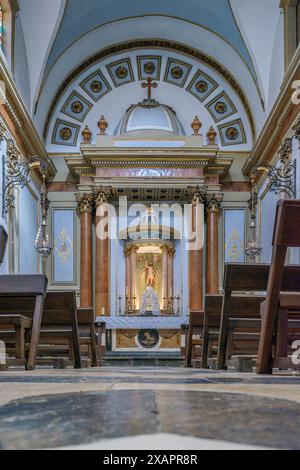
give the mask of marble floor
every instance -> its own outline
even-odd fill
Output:
[[[179,368],[124,368],[104,367],[95,369],[67,370],[40,369],[30,372],[14,369],[0,373],[0,449],[44,449],[48,448],[119,449],[165,449],[169,450],[273,448],[300,449],[300,375],[289,373],[270,376]]]

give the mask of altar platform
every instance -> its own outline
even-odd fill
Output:
[[[132,316],[104,317],[102,316],[95,319],[99,322],[105,322],[107,331],[107,351],[117,352],[146,353],[160,352],[179,353],[182,347],[181,332],[181,327],[188,324],[188,316],[159,317],[157,316]]]
[[[169,317],[143,316],[135,316],[105,317],[101,316],[96,318],[96,322],[105,322],[107,330],[122,329],[157,329],[180,330],[182,325],[188,325],[189,320],[187,316]]]

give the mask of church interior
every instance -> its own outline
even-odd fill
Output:
[[[118,456],[122,450],[219,450],[300,449],[300,82],[300,0],[150,0],[0,0],[0,450],[64,449],[115,450]]]

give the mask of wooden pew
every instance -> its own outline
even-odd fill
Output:
[[[197,347],[202,345],[202,338],[204,319],[204,312],[190,312],[189,325],[187,338],[186,357],[186,367],[192,367],[193,349]],[[195,337],[198,336],[198,338]]]
[[[94,312],[93,308],[77,308],[78,321],[79,333],[79,338],[80,346],[84,345],[88,347],[89,352],[92,362],[92,367],[97,367],[98,365],[97,351],[96,338],[96,330],[94,320]]]
[[[261,308],[262,323],[257,362],[257,374],[271,374],[275,359],[273,349],[274,341],[276,345],[276,367],[284,367],[299,368],[299,365],[293,364],[292,360],[287,355],[288,345],[289,339],[287,323],[289,312],[292,311],[294,320],[300,319],[300,299],[299,295],[300,289],[300,278],[299,267],[289,267],[289,277],[285,275],[287,268],[284,268],[288,247],[300,247],[300,200],[282,200],[278,202],[275,223],[272,246],[273,245],[272,261],[268,280],[267,295],[266,299]],[[281,300],[281,293],[285,291],[289,291],[297,293],[289,299]],[[294,333],[293,339],[296,337]]]
[[[61,339],[66,340],[72,345],[72,356],[74,359],[74,368],[81,368],[81,363],[80,344],[78,322],[78,310],[76,304],[76,295],[74,291],[49,291],[46,296],[43,312],[43,316],[40,334],[41,341],[50,345],[61,344]],[[90,318],[90,312],[82,312],[82,317],[85,325],[86,317]]]
[[[260,305],[265,299],[265,294],[267,287],[268,278],[270,266],[265,264],[242,264],[230,263],[225,265],[224,280],[223,285],[224,293],[222,307],[218,351],[217,369],[226,369],[226,361],[231,355],[229,349],[232,344],[234,332],[239,329],[243,334],[252,333],[259,333],[260,329]],[[238,293],[254,292],[256,293],[260,292],[262,295],[244,295],[232,296],[233,292]]]
[[[211,295],[207,294],[209,295],[205,295],[204,306],[204,318],[203,333],[202,356],[202,368],[208,368],[208,359],[212,357],[213,345],[218,344],[219,334],[221,319],[221,312],[222,308],[223,296],[221,295]]]
[[[96,321],[95,323],[95,327],[97,338],[97,350],[98,364],[101,365],[101,363],[106,353],[106,323],[102,321]]]
[[[15,328],[13,334],[16,345],[17,355],[24,355],[25,330],[29,327],[31,328],[30,343],[28,358],[26,365],[26,370],[31,370],[35,368],[37,348],[38,344],[42,317],[44,298],[47,288],[47,278],[43,275],[0,275],[0,325],[6,329],[9,324]],[[9,323],[7,317],[9,315]]]

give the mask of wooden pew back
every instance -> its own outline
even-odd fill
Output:
[[[300,267],[284,267],[288,247],[300,247],[300,200],[282,200],[278,202],[277,207],[273,237],[273,246],[272,261],[269,275],[266,300],[262,305],[261,309],[262,319],[262,324],[257,361],[257,373],[272,373],[272,349],[274,338],[276,342],[280,333],[280,327],[278,330],[278,325],[280,305],[280,296],[282,291],[290,291],[299,292],[300,274]],[[286,273],[289,269],[289,275],[287,279]]]

